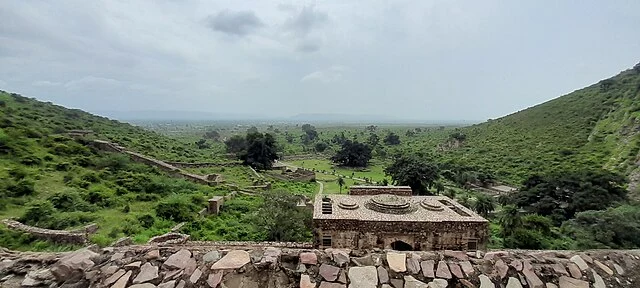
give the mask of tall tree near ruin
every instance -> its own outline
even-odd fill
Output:
[[[358,141],[344,140],[346,141],[342,144],[342,148],[330,159],[335,163],[337,163],[342,166],[351,167],[366,167],[368,163],[372,156],[372,150],[370,146],[363,143],[359,143]]]
[[[433,194],[429,190],[436,180],[440,179],[440,175],[438,166],[422,156],[405,154],[396,156],[393,163],[384,169],[385,174],[391,177],[395,185],[407,185],[411,187],[414,194],[423,195],[429,195]]]
[[[266,170],[271,168],[274,160],[278,159],[276,143],[274,137],[268,133],[263,134],[261,133],[249,133],[246,137],[247,149],[240,154],[240,159],[244,161],[245,165],[249,165],[258,170]]]

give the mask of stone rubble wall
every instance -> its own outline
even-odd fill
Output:
[[[26,225],[17,221],[9,219],[3,219],[2,222],[9,229],[22,232],[33,236],[39,239],[48,240],[55,243],[80,244],[84,244],[88,241],[86,232],[73,231],[57,230],[44,229],[32,226]]]
[[[93,247],[67,253],[29,253],[0,250],[0,287],[47,287],[182,288],[186,287],[267,288],[275,287],[330,288],[452,288],[457,287],[503,288],[580,288],[637,287],[640,280],[640,251],[605,250],[589,251],[534,251],[518,250],[482,252],[439,251],[435,252],[405,252],[376,250],[356,251],[332,249],[320,250],[265,247],[244,247],[227,248],[211,246],[146,245],[101,248]]]
[[[231,167],[242,166],[242,162],[236,162],[214,163],[191,163],[177,162],[173,162],[165,161],[166,163],[179,168],[201,168],[222,167]]]
[[[349,190],[349,195],[370,195],[389,194],[401,196],[412,196],[412,191],[410,187],[406,186],[351,186]]]

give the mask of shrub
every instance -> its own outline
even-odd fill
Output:
[[[72,189],[69,189],[64,191],[56,193],[48,198],[54,208],[58,210],[67,212],[76,211],[95,211],[96,207],[84,201],[76,190]]]
[[[71,163],[67,162],[63,162],[61,163],[56,163],[55,166],[56,171],[68,171],[70,169],[71,165]],[[63,176],[66,177],[67,177],[67,175]],[[67,182],[66,180],[65,182]]]
[[[10,169],[8,173],[8,174],[16,180],[21,180],[27,177],[28,175],[28,173],[24,168],[20,167],[15,167],[11,169]]]
[[[139,215],[137,218],[138,222],[140,223],[142,227],[147,228],[151,228],[155,223],[155,218],[153,215],[149,214],[142,214],[144,215]]]
[[[88,192],[83,195],[83,199],[87,202],[104,208],[112,207],[115,201],[112,197],[112,193],[105,187],[101,185],[97,185],[90,188]]]
[[[14,197],[18,197],[31,195],[35,194],[34,182],[26,179],[22,179],[16,183],[9,184],[7,188],[8,193],[9,191],[9,196]]]
[[[28,225],[38,226],[39,223],[43,222],[47,222],[51,220],[56,211],[51,202],[47,201],[37,201],[31,203],[27,208],[25,212],[19,221]]]
[[[183,197],[175,196],[168,199],[157,204],[155,208],[156,212],[156,215],[163,219],[176,221],[177,222],[184,222],[189,221],[195,218],[195,214],[199,207],[195,205]]]
[[[20,163],[29,166],[33,166],[38,165],[42,163],[42,159],[41,159],[35,155],[31,154],[32,155],[23,155],[20,160]]]

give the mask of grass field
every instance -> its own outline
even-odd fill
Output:
[[[335,171],[335,174],[342,176],[346,180],[351,180],[348,178],[369,179],[373,182],[380,182],[386,178],[389,182],[391,179],[385,176],[384,171],[385,163],[375,160],[371,160],[369,167],[362,169],[357,169],[335,166],[330,160],[322,159],[311,159],[309,160],[295,160],[287,163],[300,167],[308,169],[314,169],[321,172],[317,174],[321,174],[323,170],[325,173],[330,174]],[[351,185],[352,184],[347,181],[347,184]]]

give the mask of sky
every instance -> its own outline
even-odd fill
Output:
[[[76,0],[41,1],[0,0],[0,89],[87,111],[130,111],[147,110],[196,111],[226,114],[234,113],[283,117],[311,113],[360,114],[423,120],[483,120],[500,117],[568,93],[614,75],[640,62],[640,0],[529,1],[459,0],[382,1],[376,0],[270,1],[153,0],[120,1]]]

